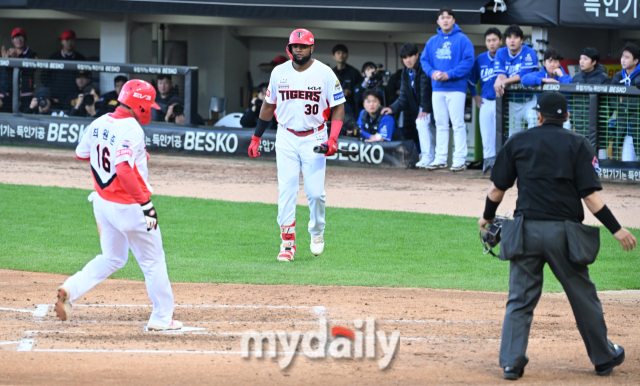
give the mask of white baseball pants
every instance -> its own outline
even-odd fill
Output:
[[[93,197],[94,214],[101,229],[101,241],[102,254],[97,256],[92,260],[79,272],[67,279],[63,285],[69,289],[71,303],[78,299],[96,285],[124,266],[127,261],[130,247],[144,274],[148,295],[153,305],[153,309],[149,321],[150,325],[165,327],[171,323],[174,307],[174,300],[168,276],[160,231],[160,227],[147,231],[143,212],[139,204],[119,204],[104,200],[99,195],[94,193],[89,198]]]
[[[328,140],[327,129],[304,137],[299,137],[279,125],[276,138],[276,155],[279,193],[278,202],[278,214],[277,221],[280,226],[292,224],[295,220],[296,204],[299,187],[299,179],[301,170],[302,172],[305,192],[309,203],[310,217],[308,228],[309,233],[313,236],[323,235],[325,224],[325,211],[326,195],[324,187],[326,164],[326,157],[322,154],[313,153],[313,148]]]
[[[430,113],[425,119],[416,119],[416,127],[418,132],[421,151],[421,160],[425,159],[429,161],[426,163],[431,163],[435,157],[436,135],[436,128],[431,121]]]
[[[479,112],[479,122],[483,147],[483,158],[486,159],[496,156],[496,101],[482,98],[482,105]]]
[[[535,109],[537,99],[535,98],[523,103],[509,102],[509,137],[527,128],[532,128],[537,126],[537,116]],[[527,121],[527,127],[524,126],[524,121]]]
[[[434,91],[432,95],[432,102],[436,125],[436,141],[435,158],[434,162],[437,164],[446,164],[448,156],[449,136],[449,122],[450,120],[453,128],[455,149],[452,159],[452,166],[459,166],[465,163],[468,151],[467,146],[467,135],[464,114],[466,94],[459,91]]]

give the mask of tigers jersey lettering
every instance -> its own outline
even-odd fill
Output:
[[[266,93],[266,101],[270,104],[276,105],[275,115],[279,124],[288,129],[299,131],[304,131],[320,127],[330,117],[331,108],[346,101],[339,81],[331,68],[315,59],[309,68],[302,72],[295,71],[291,60],[276,67],[272,72],[268,89]]]

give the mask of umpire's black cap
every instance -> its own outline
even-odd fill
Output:
[[[553,116],[563,116],[567,114],[568,110],[568,103],[566,97],[561,93],[554,91],[546,91],[537,99],[537,103],[534,109],[542,114]]]

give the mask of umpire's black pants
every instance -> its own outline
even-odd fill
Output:
[[[615,352],[613,345],[607,338],[607,328],[605,323],[601,304],[597,295],[595,285],[590,279],[587,266],[570,263],[564,221],[544,221],[524,220],[524,256],[510,261],[509,294],[503,326],[499,359],[501,368],[509,366],[523,368],[528,362],[526,352],[534,310],[540,298],[543,285],[543,266],[548,263],[552,271],[563,287],[572,308],[578,328],[586,347],[591,362],[595,365],[605,364],[614,358]]]

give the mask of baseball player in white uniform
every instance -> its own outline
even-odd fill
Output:
[[[310,215],[308,230],[311,235],[310,251],[316,256],[320,255],[324,250],[325,206],[325,194],[324,187],[326,163],[326,157],[335,154],[337,147],[337,139],[343,123],[345,98],[340,83],[331,68],[311,57],[314,47],[314,36],[306,29],[297,29],[291,33],[287,50],[290,60],[276,67],[272,72],[265,100],[261,109],[257,127],[248,150],[250,158],[259,156],[260,139],[275,113],[278,124],[276,139],[276,150],[279,196],[277,220],[281,230],[282,243],[277,261],[293,261],[297,250],[295,242],[295,220],[296,200],[299,188],[299,175],[302,170],[305,192],[309,203]],[[313,148],[319,145],[326,146],[326,154],[313,153]],[[331,133],[328,137],[326,122],[331,116]]]
[[[76,158],[90,162],[96,193],[91,195],[95,215],[101,234],[100,239],[102,252],[86,265],[83,270],[68,278],[58,290],[55,312],[62,321],[68,320],[73,303],[89,290],[125,265],[130,247],[145,276],[145,283],[153,308],[147,327],[151,331],[182,329],[182,323],[173,319],[174,299],[168,276],[157,214],[150,198],[153,190],[147,181],[148,174],[145,136],[141,126],[151,122],[151,108],[160,109],[155,102],[156,92],[150,83],[140,80],[130,80],[124,85],[118,98],[122,105],[113,113],[104,115],[92,122],[83,136],[76,150]]]

